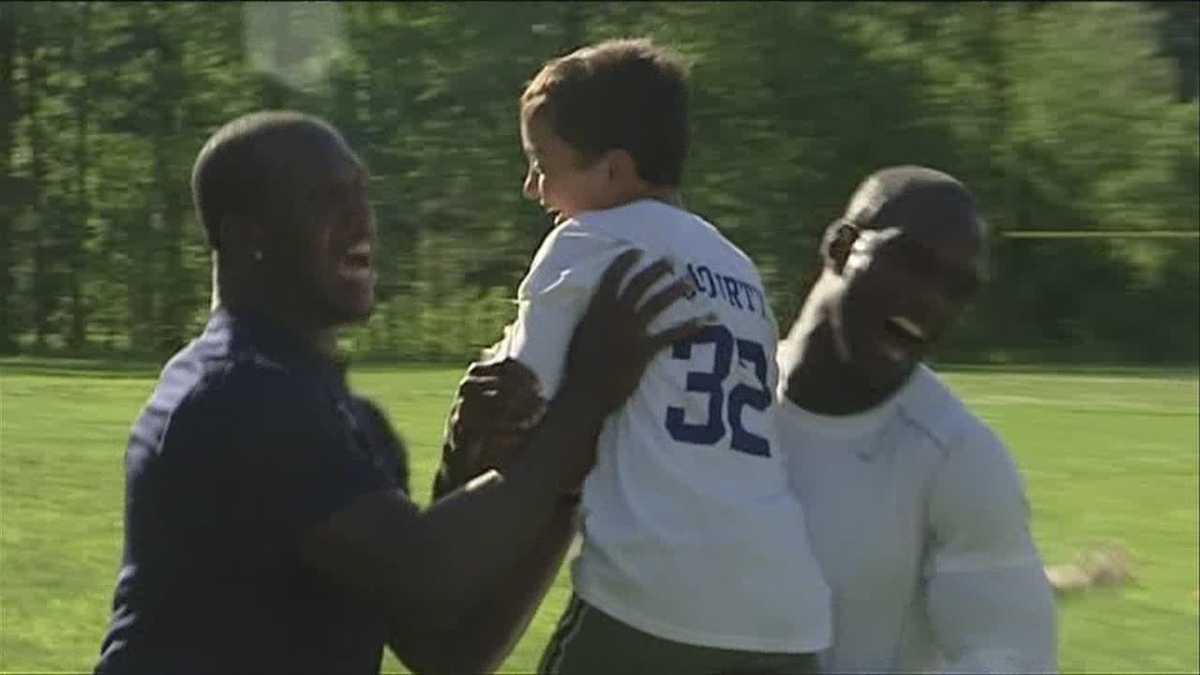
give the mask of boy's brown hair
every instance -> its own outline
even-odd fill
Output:
[[[603,41],[547,62],[526,88],[520,99],[522,119],[527,122],[535,116],[541,116],[556,134],[583,155],[585,162],[593,160],[609,149],[624,149],[632,155],[639,177],[654,185],[675,187],[681,183],[683,166],[688,151],[687,70],[678,55],[643,38]]]

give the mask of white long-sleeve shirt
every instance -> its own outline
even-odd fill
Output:
[[[823,655],[823,667],[830,672],[1045,672],[1057,670],[1056,618],[1053,596],[1028,528],[1028,508],[1020,475],[1005,445],[927,368],[921,365],[898,393],[873,410],[850,416],[822,416],[801,409],[780,394],[780,441],[787,450],[791,483],[804,503],[811,542],[833,596],[834,643]]]
[[[703,646],[766,652],[816,652],[830,644],[829,594],[808,544],[801,504],[791,491],[776,438],[775,407],[777,328],[754,263],[710,224],[695,215],[657,201],[641,200],[621,207],[581,214],[556,228],[543,243],[518,291],[519,311],[502,351],[533,369],[549,399],[560,387],[568,343],[603,271],[616,256],[633,245],[645,251],[640,268],[667,254],[676,261],[676,273],[690,276],[698,291],[689,301],[676,303],[651,325],[652,333],[686,319],[712,313],[717,320],[696,338],[663,350],[652,360],[634,394],[604,424],[597,446],[597,463],[585,483],[582,501],[583,550],[572,566],[575,592],[590,604],[633,627],[665,639]]]

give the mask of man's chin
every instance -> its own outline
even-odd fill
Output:
[[[888,350],[866,348],[860,345],[857,349],[852,347],[848,363],[862,381],[872,390],[882,392],[895,388],[904,382],[918,363],[910,354],[899,354]]]
[[[345,315],[345,323],[362,323],[367,321],[374,313],[376,306],[374,300],[363,304],[346,308]]]
[[[366,322],[373,315],[376,305],[374,294],[372,293],[367,297],[345,298],[332,299],[326,303],[325,311],[326,317],[326,323],[332,327]]]
[[[898,362],[889,360],[875,368],[867,375],[874,389],[882,394],[889,394],[895,390],[900,388],[912,373],[916,365],[915,361],[907,360]]]

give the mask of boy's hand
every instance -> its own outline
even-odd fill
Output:
[[[496,436],[500,442],[491,444],[496,463],[483,468],[506,465],[511,459],[503,456],[504,441],[522,437],[535,427],[545,413],[546,403],[541,395],[539,381],[534,373],[518,361],[508,358],[499,361],[472,364],[461,383],[449,418],[448,433],[453,443],[460,447]]]
[[[531,432],[547,410],[536,376],[527,368],[511,358],[498,361],[473,363],[460,383],[447,420],[443,445],[443,460],[435,493],[442,495],[490,468],[503,469],[519,456]]]

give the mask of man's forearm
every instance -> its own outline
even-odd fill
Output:
[[[501,665],[523,634],[546,593],[552,584],[574,537],[576,508],[565,504],[557,510],[544,532],[535,542],[532,549],[509,570],[493,581],[492,588],[455,630],[413,635],[411,626],[396,627],[389,643],[398,655],[406,651],[411,654],[415,647],[424,653],[408,664],[424,672],[479,673],[492,672]]]
[[[419,618],[434,633],[458,630],[499,578],[531,552],[557,512],[577,489],[594,461],[595,445],[603,417],[585,398],[565,398],[557,402],[532,437],[522,458],[503,476],[492,470],[421,511],[399,490],[366,494],[306,533],[300,545],[306,562],[380,607],[393,625],[399,626]]]
[[[434,608],[428,619],[445,628],[457,627],[482,591],[504,570],[509,570],[543,533],[573,483],[581,480],[591,462],[602,418],[589,416],[588,407],[570,399],[557,402],[531,439],[525,455],[502,477],[494,473],[488,478],[475,479],[464,489],[457,490],[435,503],[423,514],[420,532],[413,543],[422,551],[421,561],[426,567],[421,578],[436,580],[424,589],[422,601]]]
[[[553,583],[574,537],[576,508],[564,505],[556,512],[542,537],[537,541],[527,557],[519,561],[509,574],[497,581],[488,599],[482,602],[460,634],[459,645],[473,645],[472,652],[479,654],[480,672],[490,672],[499,667],[524,633],[545,595]]]

